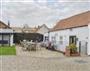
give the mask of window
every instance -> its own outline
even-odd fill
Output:
[[[52,38],[52,44],[55,44],[56,42],[56,37],[54,35]]]
[[[63,36],[60,36],[60,44],[63,44]]]
[[[52,41],[55,41],[55,36],[52,36]]]
[[[70,36],[69,39],[69,44],[73,44],[72,43],[76,44],[76,36]]]
[[[63,38],[64,37],[60,36],[60,40],[63,40]]]
[[[48,41],[49,40],[48,36],[45,36],[45,41]]]

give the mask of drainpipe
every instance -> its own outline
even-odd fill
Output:
[[[88,25],[89,31],[88,42],[87,54],[90,55],[90,25]]]
[[[50,30],[48,33],[48,42],[51,42],[49,41],[50,35]]]

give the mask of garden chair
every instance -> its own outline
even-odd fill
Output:
[[[36,44],[31,44],[31,50],[35,50],[36,52]]]
[[[22,42],[22,50],[25,50],[23,51],[27,50],[28,46],[29,45],[25,42]]]
[[[27,46],[27,50],[29,50],[29,52],[32,48],[31,44],[30,43],[26,45],[29,45]]]

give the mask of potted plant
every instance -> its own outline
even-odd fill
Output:
[[[77,48],[75,44],[71,44],[69,45],[70,51],[70,53],[73,54],[77,52]]]
[[[77,51],[77,46],[74,44],[70,44],[70,45],[66,47],[66,56],[78,56],[79,54]]]

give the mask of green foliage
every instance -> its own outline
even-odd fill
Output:
[[[67,47],[69,48],[71,53],[73,53],[77,52],[77,46],[75,44],[71,44]]]

